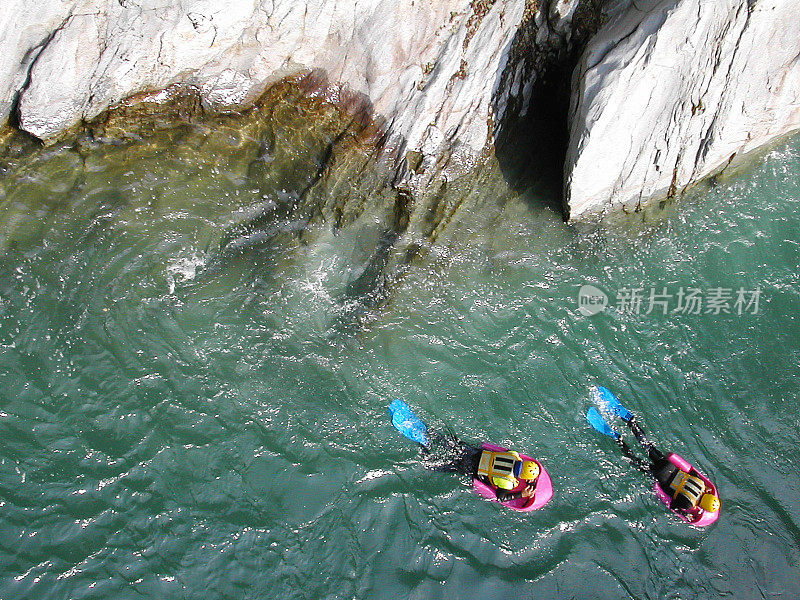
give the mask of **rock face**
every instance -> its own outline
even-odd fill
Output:
[[[271,83],[302,70],[319,70],[332,83],[359,95],[387,125],[389,144],[399,158],[415,151],[425,163],[435,161],[447,153],[451,168],[461,172],[492,142],[493,124],[503,120],[509,102],[519,111],[525,111],[534,74],[507,64],[512,41],[522,26],[529,24],[545,42],[566,43],[571,18],[581,0],[439,0],[432,2],[413,0],[302,0],[240,0],[222,3],[214,0],[48,0],[33,8],[28,0],[6,0],[0,8],[0,118],[16,108],[18,127],[47,142],[82,120],[88,120],[133,94],[161,90],[178,83],[198,87],[205,104],[216,109],[235,109],[247,105]]]
[[[301,72],[313,72],[332,101],[356,105],[383,127],[379,154],[389,158],[388,182],[418,196],[430,190],[435,176],[447,180],[467,172],[492,149],[493,142],[531,110],[533,86],[549,62],[562,61],[598,27],[602,12],[609,20],[591,40],[575,71],[570,113],[570,138],[565,164],[565,203],[571,219],[581,219],[612,208],[634,209],[647,200],[679,195],[685,188],[729,164],[734,159],[800,126],[800,4],[795,0],[487,0],[238,0],[222,3],[215,0],[5,0],[0,6],[0,121],[6,120],[48,143],[78,124],[141,95],[158,101],[160,90],[192,87],[206,111],[234,111],[250,105],[269,85]]]
[[[800,4],[795,0],[717,0],[709,3],[692,0],[641,0],[611,18],[590,42],[574,75],[569,148],[565,166],[566,201],[571,219],[582,219],[614,207],[632,211],[648,200],[677,196],[687,187],[727,166],[733,160],[800,126]]]
[[[57,29],[61,26],[68,15],[73,1],[31,3],[20,0],[11,0],[0,5],[0,122],[4,122],[11,112],[19,91],[27,85],[30,69],[33,62]]]

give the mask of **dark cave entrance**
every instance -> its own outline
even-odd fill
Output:
[[[566,221],[568,217],[568,208],[564,204],[564,168],[569,138],[569,126],[568,121],[572,73],[577,61],[577,56],[571,56],[566,60],[548,65],[538,76],[533,86],[528,114],[521,118],[505,123],[496,141],[496,155],[505,179],[512,189],[521,193],[527,190],[532,201],[542,204],[557,213]]]
[[[528,114],[520,117],[521,97],[510,98],[502,121],[497,123],[495,151],[500,167],[509,186],[517,192],[524,192],[530,203],[550,209],[566,221],[569,217],[569,207],[565,204],[564,174],[569,138],[569,119],[573,76],[587,43],[609,18],[606,9],[612,3],[608,0],[582,0],[577,3],[567,30],[548,20],[553,2],[532,2],[530,6],[539,12],[529,12],[526,20],[519,28],[509,47],[509,60],[499,76],[498,89],[506,89],[518,68],[524,73],[523,78],[517,85],[525,85],[532,80]],[[543,27],[548,35],[539,40]]]

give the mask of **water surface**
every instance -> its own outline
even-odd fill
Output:
[[[797,386],[800,340],[798,270],[800,259],[800,141],[779,147],[755,170],[674,208],[651,224],[626,222],[583,233],[570,227],[533,195],[497,204],[495,191],[487,188],[485,206],[471,204],[397,284],[389,302],[379,307],[347,294],[359,253],[357,236],[320,227],[312,243],[268,243],[225,254],[220,241],[240,221],[292,193],[278,177],[255,186],[234,150],[241,141],[221,139],[204,147],[176,143],[48,150],[7,170],[3,180],[0,232],[0,598],[649,598],[791,598],[799,596],[800,493]],[[414,447],[387,424],[386,406],[395,396],[407,399],[432,426],[446,428],[465,439],[510,445],[539,457],[553,475],[556,494],[550,505],[535,514],[517,514],[480,499],[458,477],[422,470]],[[722,493],[723,515],[705,531],[686,526],[655,500],[648,480],[625,463],[613,443],[590,429],[583,418],[595,383],[615,389],[663,448],[679,452],[712,476]],[[617,292],[634,287],[678,293],[678,288],[762,290],[757,314],[630,313],[617,310]],[[576,293],[587,282],[609,294],[611,307],[594,317],[579,314]]]

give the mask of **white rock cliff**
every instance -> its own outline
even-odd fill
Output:
[[[321,70],[331,83],[361,94],[386,125],[390,148],[401,161],[408,151],[418,152],[425,166],[435,162],[443,172],[463,173],[492,146],[498,123],[528,111],[535,74],[513,44],[524,26],[535,32],[525,43],[538,48],[569,44],[577,6],[599,4],[589,0],[241,0],[222,3],[210,0],[5,0],[0,7],[0,122],[10,117],[17,126],[47,142],[134,94],[161,90],[178,83],[198,88],[206,105],[233,109],[249,104],[272,82],[305,70]],[[646,200],[672,195],[726,165],[733,155],[746,153],[800,126],[800,3],[795,0],[636,0],[605,0],[611,19],[590,42],[575,73],[565,191],[571,218],[581,218],[617,206],[633,207]],[[414,189],[414,173],[405,172],[406,182]]]
[[[589,43],[574,76],[569,149],[565,166],[566,198],[571,219],[580,219],[613,207],[631,210],[650,200],[679,195],[685,188],[727,166],[732,160],[800,127],[800,3],[796,0],[715,0],[709,3],[698,0],[640,0],[608,22]]]
[[[18,96],[18,123],[20,128],[48,142],[83,119],[90,119],[129,96],[144,91],[156,91],[177,83],[196,85],[207,104],[233,108],[248,104],[270,83],[307,68],[324,70],[330,82],[364,95],[389,125],[390,138],[404,147],[434,158],[442,145],[463,147],[466,157],[478,155],[491,139],[490,122],[506,104],[492,102],[511,42],[532,2],[521,0],[366,0],[241,0],[223,3],[212,0],[49,0],[34,8],[28,0],[6,0],[0,9],[0,117],[7,117]],[[551,2],[555,22],[572,12],[578,0]],[[512,77],[506,83],[505,95],[530,93]]]

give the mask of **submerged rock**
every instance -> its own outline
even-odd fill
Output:
[[[800,127],[800,4],[795,0],[721,0],[709,3],[692,0],[641,0],[612,18],[589,43],[575,74],[571,114],[571,132],[565,168],[567,208],[571,219],[584,219],[608,209],[636,210],[647,201],[678,196],[693,184],[727,167],[740,156]]]
[[[171,90],[168,100],[147,97],[104,114],[67,140],[44,147],[16,129],[0,130],[0,253],[24,253],[37,249],[55,222],[68,218],[82,222],[75,234],[125,244],[129,236],[150,240],[135,251],[148,256],[160,254],[152,249],[169,247],[170,264],[154,263],[151,279],[139,285],[171,294],[185,285],[216,285],[246,271],[255,277],[292,281],[298,277],[325,297],[326,306],[337,315],[337,334],[347,335],[378,316],[408,270],[409,263],[435,247],[446,254],[495,227],[497,219],[510,209],[523,216],[531,208],[520,195],[511,191],[492,157],[467,175],[445,182],[417,197],[388,183],[387,165],[375,158],[377,129],[357,111],[346,111],[310,89],[317,83],[313,77],[288,80],[272,87],[249,109],[233,115],[210,115],[198,109],[198,96],[181,88]]]

